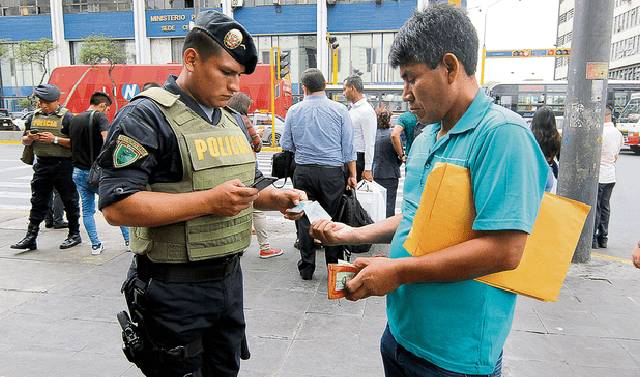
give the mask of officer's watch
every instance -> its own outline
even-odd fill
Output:
[[[56,135],[56,137],[54,137],[53,144],[57,144],[59,143],[59,139]]]

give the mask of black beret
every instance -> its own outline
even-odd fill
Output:
[[[50,84],[40,84],[34,88],[34,95],[40,99],[46,102],[54,102],[60,98],[60,91],[56,85]]]
[[[252,37],[241,24],[220,12],[209,10],[200,13],[195,22],[194,28],[203,31],[212,38],[228,52],[232,55],[234,59],[245,67],[245,74],[250,74],[254,72],[258,60],[257,50]]]

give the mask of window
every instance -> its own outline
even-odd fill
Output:
[[[50,0],[6,0],[1,2],[0,3],[0,16],[24,16],[44,14],[50,14]]]
[[[63,0],[63,9],[64,13],[74,13],[97,12],[127,11],[132,11],[132,0]]]
[[[146,0],[147,9],[183,9],[194,8],[198,1],[201,9],[210,8],[217,8],[221,7],[221,0],[150,0]]]

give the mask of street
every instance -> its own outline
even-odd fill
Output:
[[[0,262],[0,377],[141,377],[141,373],[127,361],[121,351],[121,337],[115,314],[126,307],[119,290],[132,257],[125,251],[117,228],[108,226],[100,214],[96,215],[98,230],[105,240],[106,250],[102,255],[92,256],[83,228],[83,245],[62,251],[57,246],[67,231],[44,229],[38,239],[39,251],[19,252],[8,247],[24,236],[27,223],[31,169],[18,161],[20,145],[0,145]],[[625,152],[619,159],[618,183],[613,192],[610,248],[597,252],[610,255],[608,259],[596,253],[590,264],[571,267],[558,303],[546,303],[519,297],[512,331],[505,346],[503,377],[565,377],[640,376],[640,328],[636,325],[640,314],[640,271],[628,265],[628,257],[637,238],[640,206],[634,195],[640,182],[640,157]],[[272,246],[286,249],[284,256],[263,260],[258,258],[255,238],[242,259],[248,340],[252,355],[251,359],[242,363],[240,377],[286,376],[290,377],[329,376],[370,377],[383,375],[379,351],[379,338],[385,326],[385,299],[375,297],[353,303],[345,300],[326,300],[326,273],[319,267],[312,281],[301,281],[296,268],[298,253],[293,247],[295,227],[278,213],[272,211],[269,216]],[[266,153],[259,158],[260,168],[268,174],[270,157]],[[318,267],[324,262],[321,250],[317,255]]]

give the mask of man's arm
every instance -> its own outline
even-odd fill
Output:
[[[369,181],[373,181],[372,169],[374,157],[375,144],[377,125],[377,117],[375,112],[372,108],[365,115],[362,128],[364,137],[365,147],[365,165],[363,173],[363,178]]]
[[[30,145],[39,138],[37,134],[30,134],[29,131],[31,129],[31,125],[33,114],[29,114],[25,122],[25,130],[24,132],[21,140],[23,145]]]
[[[283,150],[295,152],[295,146],[293,142],[292,133],[292,123],[293,113],[290,109],[285,118],[285,122],[283,134],[280,140],[280,144]]]
[[[341,146],[343,162],[346,164],[349,172],[349,176],[346,184],[354,189],[356,185],[356,168],[355,162],[357,158],[356,152],[353,143],[353,128],[349,113],[344,107],[341,115],[342,122],[341,127]]]
[[[324,245],[330,245],[369,244],[373,243],[384,244],[390,243],[393,238],[402,218],[402,214],[399,214],[366,226],[355,228],[342,223],[338,223],[327,220],[321,220],[313,223],[309,233],[315,238],[321,240]]]
[[[397,155],[401,160],[405,157],[405,153],[403,148],[402,146],[401,135],[404,130],[404,127],[398,124],[393,129],[390,137],[395,151]]]

